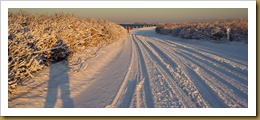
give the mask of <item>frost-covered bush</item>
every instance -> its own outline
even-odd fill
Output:
[[[242,19],[240,20],[228,20],[209,22],[202,22],[186,23],[166,24],[162,25],[158,25],[156,28],[156,32],[158,33],[165,34],[169,34],[175,37],[179,37],[187,39],[207,39],[205,40],[211,39],[219,41],[221,40],[238,41],[248,42],[248,20],[246,19]],[[228,34],[228,30],[229,28],[230,32]]]
[[[68,57],[72,54],[90,47],[103,46],[113,42],[117,40],[122,37],[126,36],[126,30],[122,27],[114,23],[110,22],[106,20],[101,20],[82,18],[77,17],[71,14],[67,14],[59,13],[50,15],[44,14],[30,14],[26,12],[21,11],[17,13],[13,13],[9,12],[8,17],[8,75],[8,79],[9,87],[17,84],[25,79],[33,77],[32,73],[40,70],[50,65],[50,63],[56,62]]]

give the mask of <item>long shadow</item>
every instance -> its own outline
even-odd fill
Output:
[[[53,60],[50,66],[50,72],[48,84],[48,89],[45,103],[44,107],[47,108],[54,108],[58,98],[58,90],[60,89],[61,96],[62,102],[62,107],[66,108],[70,108],[74,107],[73,102],[70,96],[69,78],[68,71],[69,69],[67,55],[61,55],[63,51],[67,50],[69,49],[63,49],[68,47],[64,44],[63,44],[62,40],[58,40],[55,46],[55,47],[63,45],[61,46],[64,46],[60,49],[58,49],[52,50],[51,59],[52,60]],[[54,64],[54,63],[62,61],[65,64]],[[59,56],[56,55],[59,54]]]

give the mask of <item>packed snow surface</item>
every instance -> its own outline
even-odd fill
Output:
[[[9,98],[9,107],[35,108],[52,107],[100,108],[110,107],[121,108],[181,108],[192,108],[211,107],[216,108],[235,107],[248,108],[248,49],[247,44],[237,43],[218,43],[211,41],[187,40],[165,35],[156,34],[154,28],[147,28],[132,30],[126,39],[122,39],[103,48],[96,50],[95,48],[85,50],[92,53],[91,57],[84,56],[84,51],[77,53],[69,63],[75,63],[70,65],[65,61],[54,64],[49,68],[42,71],[34,78],[25,82],[24,85],[17,88],[20,92]]]

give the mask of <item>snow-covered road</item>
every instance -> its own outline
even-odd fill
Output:
[[[185,107],[191,108],[212,107],[216,108],[231,107],[240,107],[244,108],[248,107],[248,48],[246,44],[234,43],[216,43],[207,41],[189,40],[184,40],[165,35],[156,34],[154,28],[145,28],[134,30],[129,33],[128,37],[116,43],[111,44],[99,50],[99,52],[90,58],[85,58],[79,55],[82,62],[78,68],[77,72],[72,72],[62,69],[57,69],[63,66],[66,68],[63,63],[58,63],[36,75],[33,82],[25,84],[27,90],[9,99],[9,107],[45,107],[54,104],[52,107],[74,107],[93,108],[114,107],[118,108],[123,107],[138,107],[142,108],[146,107],[153,108],[168,108],[172,107],[177,108]],[[47,85],[52,80],[57,80],[59,79],[70,79],[65,82],[55,83],[61,85]],[[64,77],[63,73],[68,74],[69,78]],[[57,94],[48,94],[53,93],[51,90],[57,91]]]

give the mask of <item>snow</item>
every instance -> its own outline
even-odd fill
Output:
[[[79,52],[68,63],[64,61],[51,65],[51,67],[43,70],[32,79],[25,82],[24,85],[17,88],[19,92],[15,95],[9,97],[9,107],[14,108],[72,107],[81,108],[136,108],[201,108],[205,107],[222,108],[231,107],[248,108],[248,48],[247,44],[233,43],[215,43],[211,41],[187,40],[165,35],[156,34],[154,28],[144,28],[132,30],[127,37],[100,49],[94,48]],[[85,52],[91,53],[92,57],[85,57]],[[50,82],[54,80],[54,84]]]

